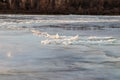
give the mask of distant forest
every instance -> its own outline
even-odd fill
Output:
[[[120,0],[0,0],[0,13],[15,13],[15,14],[19,13],[24,14],[22,13],[29,14],[77,14],[94,15],[120,15]]]

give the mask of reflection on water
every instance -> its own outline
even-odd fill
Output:
[[[120,22],[120,17],[118,16],[112,16],[114,17],[106,16],[80,16],[74,15],[62,16],[56,16],[52,15],[50,16],[42,15],[44,16],[33,15],[35,16],[29,15],[0,15],[0,70],[0,80],[55,80],[119,80],[120,70],[120,26],[119,28]]]
[[[12,57],[12,53],[10,52],[8,52],[7,55],[8,58],[11,58]]]

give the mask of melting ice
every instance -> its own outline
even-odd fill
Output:
[[[119,80],[120,78],[120,23],[120,16],[93,16],[73,15],[0,15],[0,80],[55,80]]]

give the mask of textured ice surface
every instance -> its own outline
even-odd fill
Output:
[[[120,76],[120,16],[99,16],[65,15],[66,16],[61,15],[57,16],[53,15],[0,15],[0,80],[118,80],[120,79],[119,74]]]

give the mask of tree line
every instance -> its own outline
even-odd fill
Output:
[[[119,15],[120,13],[120,1],[118,0],[0,0],[0,13],[4,12],[4,10],[7,14],[7,11],[22,13],[28,12],[29,13],[47,14],[88,14],[95,15],[93,14],[99,15],[103,15],[107,14],[114,15]]]

